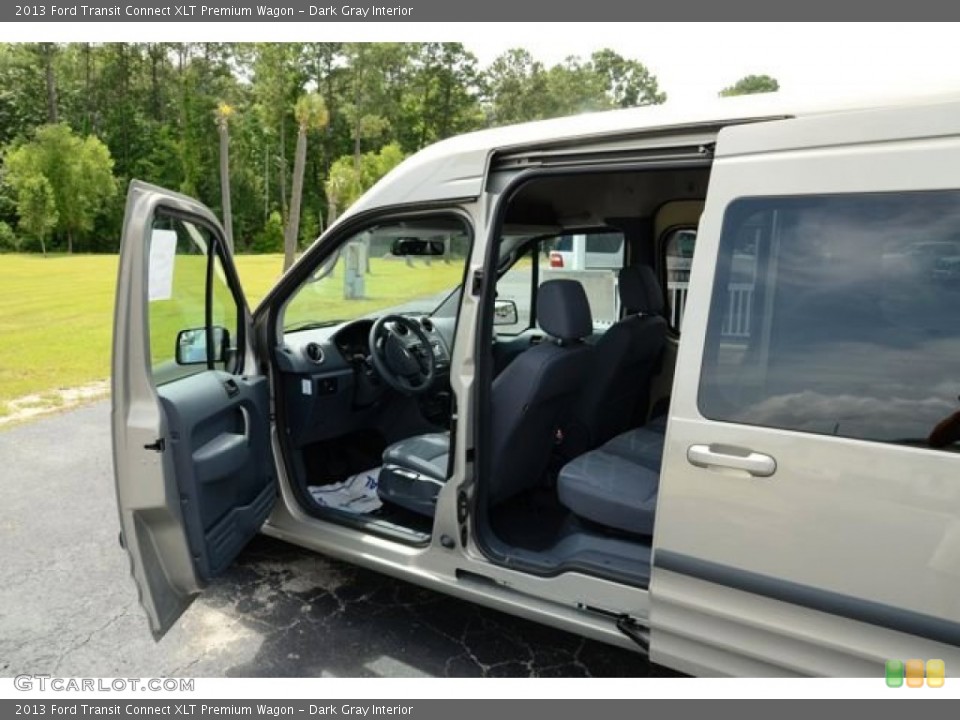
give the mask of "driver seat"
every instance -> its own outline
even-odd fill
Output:
[[[594,332],[589,304],[583,286],[575,280],[559,279],[543,282],[537,294],[538,320],[543,331],[552,337],[522,353],[493,382],[491,392],[491,416],[489,494],[491,502],[496,504],[538,484],[549,463],[558,432],[565,423],[589,371],[593,348],[583,340]],[[377,491],[381,499],[421,515],[433,518],[437,496],[449,475],[449,433],[435,433],[411,437],[393,444],[384,451]]]

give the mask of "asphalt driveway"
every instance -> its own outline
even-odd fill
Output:
[[[248,548],[230,572],[211,586],[164,639],[155,644],[137,601],[126,558],[118,544],[109,432],[109,404],[101,402],[63,414],[0,432],[0,579],[0,676],[39,672],[68,677],[247,676],[641,676],[666,673],[635,654],[583,639],[363,570],[261,536]]]

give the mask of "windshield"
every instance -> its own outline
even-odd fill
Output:
[[[444,217],[389,222],[367,228],[351,237],[308,278],[292,297],[285,309],[283,324],[285,332],[393,313],[432,314],[461,283],[470,247],[469,229],[460,220]]]

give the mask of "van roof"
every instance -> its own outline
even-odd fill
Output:
[[[936,94],[862,97],[839,100],[797,99],[784,92],[715,99],[694,105],[665,103],[661,105],[597,112],[476,131],[437,142],[410,157],[389,173],[350,208],[348,216],[374,207],[440,200],[477,197],[482,191],[484,178],[491,156],[496,153],[610,137],[669,131],[718,130],[726,125],[899,106],[936,104],[960,101],[960,92]]]

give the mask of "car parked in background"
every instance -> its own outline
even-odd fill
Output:
[[[570,270],[574,271],[619,269],[623,265],[624,247],[624,236],[622,232],[600,232],[565,234],[553,242],[549,252],[549,267],[553,270]]]

